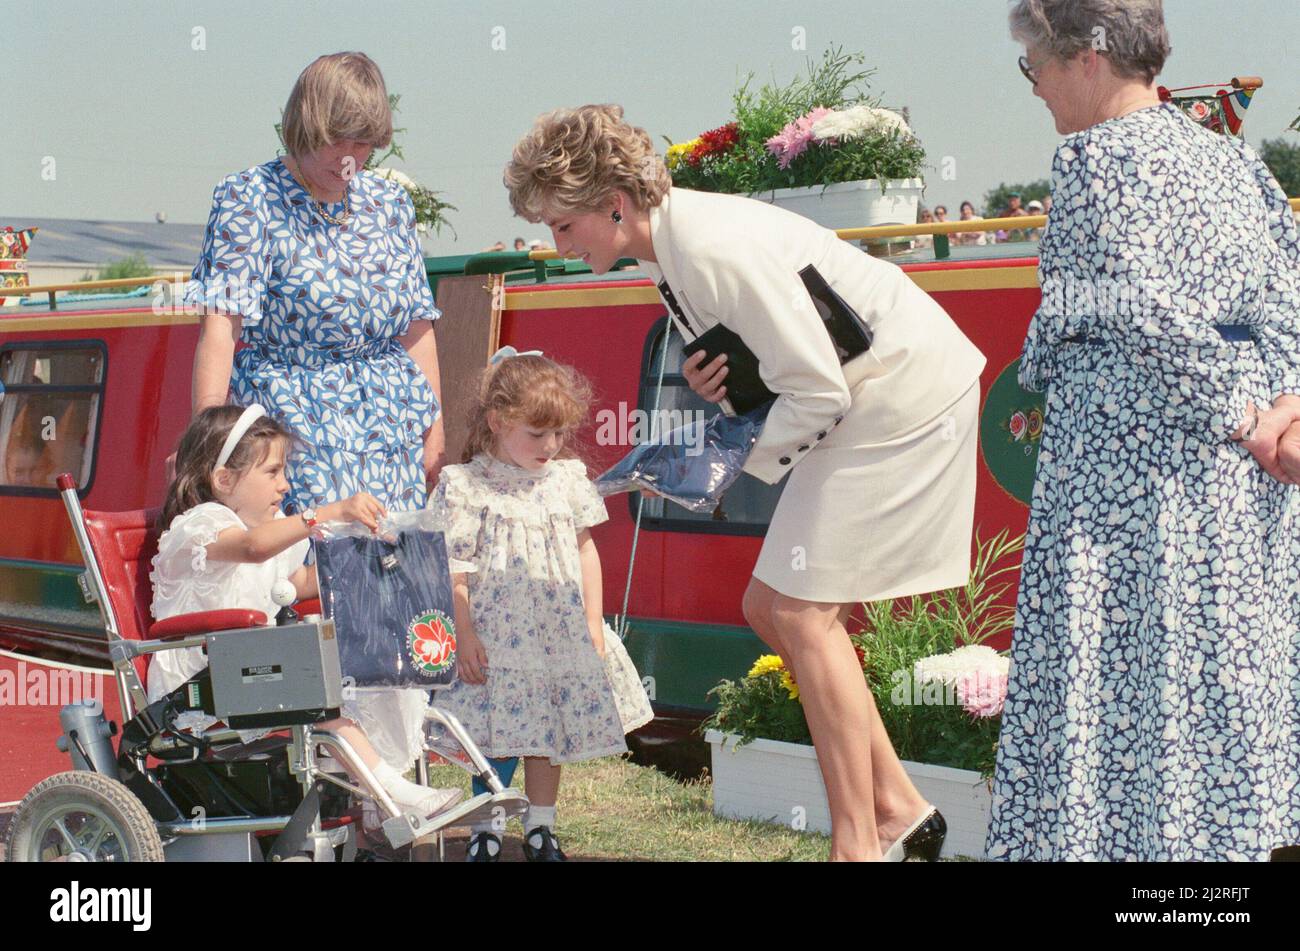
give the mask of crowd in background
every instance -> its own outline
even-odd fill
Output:
[[[954,232],[949,237],[952,244],[961,246],[1023,241],[1037,241],[1041,234],[1041,228],[1005,228],[991,231]],[[1051,208],[1051,196],[1047,195],[1042,200],[1034,199],[1024,205],[1020,192],[1011,192],[1007,197],[1007,205],[994,216],[1000,218],[1011,218],[1047,215]],[[922,206],[918,209],[917,224],[945,223],[950,220],[948,210],[945,205],[937,205],[932,209]],[[959,221],[983,221],[984,217],[976,214],[973,202],[965,201],[960,204]],[[933,235],[919,235],[913,241],[913,248],[927,248],[933,246]]]

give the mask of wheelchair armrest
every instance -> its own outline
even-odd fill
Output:
[[[309,615],[320,615],[322,612],[322,606],[319,598],[308,598],[298,601],[293,607],[297,614],[301,617],[305,617]]]
[[[194,635],[235,629],[264,626],[268,623],[265,613],[260,611],[240,609],[197,612],[178,615],[153,623],[148,632],[149,639],[172,640]]]

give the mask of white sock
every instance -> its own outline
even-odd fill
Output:
[[[526,833],[540,826],[546,826],[554,832],[557,806],[542,807],[534,805],[530,805],[525,817],[524,827]]]

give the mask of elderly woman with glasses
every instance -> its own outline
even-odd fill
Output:
[[[1041,305],[1031,324],[1019,367],[1022,385],[1046,392],[1047,411],[1027,535],[988,839],[990,857],[1019,860],[1261,860],[1275,847],[1300,842],[1300,500],[1278,446],[1300,414],[1300,237],[1281,188],[1248,145],[1204,130],[1158,96],[1154,81],[1170,50],[1160,0],[1018,0],[1011,12],[1012,34],[1027,47],[1020,65],[1065,137],[1054,157],[1052,213],[1040,247]]]
[[[439,317],[426,277],[410,199],[402,187],[363,169],[372,150],[391,142],[392,121],[387,90],[378,66],[361,52],[346,52],[319,57],[300,74],[284,109],[282,130],[287,155],[225,177],[216,187],[204,245],[186,296],[202,312],[193,383],[193,413],[222,403],[261,404],[300,438],[286,466],[290,508],[311,521],[316,507],[365,490],[393,511],[420,508],[443,460],[443,430],[439,410],[439,371],[432,321]],[[404,770],[419,755],[426,691],[358,692],[348,714],[360,720],[389,764]]]

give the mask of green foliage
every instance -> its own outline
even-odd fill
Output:
[[[137,252],[126,257],[101,266],[97,275],[87,272],[82,275],[80,281],[110,280],[141,277],[148,277],[154,274],[155,270],[148,262],[143,253]],[[106,291],[110,293],[121,293],[123,289]]]
[[[1260,146],[1259,155],[1276,178],[1288,197],[1300,197],[1300,145],[1290,143],[1281,138],[1264,141]]]
[[[978,644],[1012,627],[1015,611],[1007,601],[1012,576],[1018,571],[1024,536],[1012,537],[1004,530],[985,542],[979,541],[968,585],[926,596],[865,604],[859,626],[850,621],[851,639],[864,661],[864,675],[883,723],[900,758],[970,770],[992,776],[1001,717],[977,718],[966,713],[951,692],[930,683],[914,690],[911,676],[917,661],[962,646]],[[811,741],[800,703],[789,698],[778,671],[736,681],[724,681],[710,692],[718,697],[718,707],[703,727],[737,735],[741,746],[757,737],[805,744]]]
[[[987,218],[1001,217],[1009,203],[1009,197],[1012,192],[1019,192],[1022,200],[1022,207],[1027,206],[1032,199],[1041,201],[1051,193],[1051,182],[1047,179],[1040,179],[1024,184],[1003,183],[986,193],[984,197],[982,215]]]
[[[724,681],[710,691],[710,695],[718,695],[717,711],[705,721],[703,728],[739,735],[741,745],[758,738],[811,745],[812,741],[800,701],[791,698],[776,673],[756,677],[747,677],[739,681]]]
[[[829,48],[819,63],[809,58],[806,73],[783,85],[770,82],[753,91],[754,74],[749,74],[733,95],[733,117],[739,142],[724,154],[707,155],[696,165],[680,162],[670,169],[675,185],[698,190],[735,194],[748,194],[788,187],[802,187],[877,178],[881,181],[919,176],[926,153],[915,137],[895,130],[872,133],[832,146],[815,143],[783,170],[766,146],[766,141],[791,122],[819,106],[839,111],[857,105],[879,106],[879,100],[868,95],[869,80],[876,70],[860,68],[866,59],[861,53],[844,53],[841,48]]]

